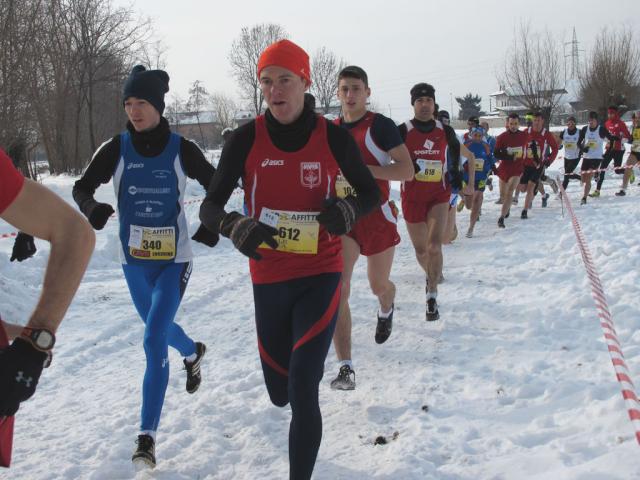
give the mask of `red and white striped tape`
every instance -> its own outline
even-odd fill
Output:
[[[11,233],[0,234],[0,239],[10,238],[14,238],[17,236],[18,232],[9,232]],[[191,200],[186,201],[185,200],[184,205],[189,205],[201,202],[204,198],[205,197],[198,197],[198,198]],[[110,218],[114,218],[117,216],[115,213],[110,216]]]
[[[635,431],[636,440],[640,445],[640,403],[635,392],[635,388],[630,375],[615,328],[601,282],[590,253],[587,242],[569,199],[558,180],[562,194],[562,198],[566,203],[583,261],[591,286],[591,291],[610,356],[617,378],[621,386],[621,390],[628,414]]]
[[[634,169],[632,168],[639,166],[636,164],[632,165],[622,165],[618,167],[614,165],[609,165],[608,167],[604,168],[592,169],[586,170],[582,170],[578,172],[574,171],[569,173],[583,174],[584,173],[596,173],[609,171],[623,169],[621,170],[628,169]],[[564,172],[564,169],[561,170]]]

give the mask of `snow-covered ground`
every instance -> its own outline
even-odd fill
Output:
[[[445,249],[445,282],[439,292],[441,327],[424,322],[424,275],[416,263],[403,220],[392,276],[398,288],[394,332],[382,347],[373,343],[376,303],[368,289],[364,260],[357,265],[352,292],[354,358],[358,384],[354,392],[333,392],[327,385],[337,372],[334,351],[330,351],[320,392],[325,432],[315,470],[315,479],[541,479],[640,479],[639,451],[607,351],[570,221],[555,196],[543,210],[538,197],[527,221],[520,221],[517,206],[503,231],[497,228],[497,189],[488,193],[473,239],[463,238],[468,224],[468,210],[458,216],[460,237]],[[44,373],[36,394],[17,414],[13,467],[0,472],[1,479],[153,479],[288,479],[287,439],[290,410],[271,406],[264,387],[257,353],[247,261],[224,238],[213,251],[195,243],[195,270],[177,318],[187,332],[208,345],[203,384],[195,395],[186,394],[180,356],[171,351],[173,369],[158,437],[156,471],[135,474],[130,461],[137,432],[144,358],[141,342],[144,329],[132,305],[117,259],[115,220],[97,235],[97,247],[81,288],[59,331],[53,366]],[[613,196],[620,182],[618,177],[606,180],[602,196],[579,208],[579,183],[571,183],[569,190],[599,271],[632,377],[640,379],[640,256],[638,212],[640,187],[633,185],[624,199]],[[35,303],[48,253],[47,244],[39,240],[37,257],[20,264],[8,262],[13,240],[0,238],[0,308],[5,319],[23,323]],[[71,202],[72,177],[46,177],[44,183]],[[186,206],[191,229],[197,227],[198,203]],[[98,199],[114,202],[111,186],[98,190]],[[204,194],[197,184],[189,183],[191,199]],[[238,191],[231,201],[238,208],[242,200]],[[389,440],[385,445],[374,444],[379,435]],[[0,222],[0,235],[13,229]]]

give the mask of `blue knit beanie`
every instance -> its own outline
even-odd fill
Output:
[[[136,65],[132,70],[124,85],[123,92],[123,103],[130,97],[134,97],[146,100],[155,107],[158,112],[162,115],[165,107],[164,96],[169,90],[169,75],[164,70],[147,70],[143,65]]]

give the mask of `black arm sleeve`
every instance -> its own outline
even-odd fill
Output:
[[[401,137],[397,127],[391,119],[380,114],[376,114],[371,126],[371,134],[376,144],[383,150],[387,152],[403,143],[403,139]]]
[[[188,177],[196,180],[206,189],[208,188],[215,173],[215,168],[207,161],[199,147],[193,142],[184,138],[181,138],[181,157],[184,169]]]
[[[95,153],[88,167],[80,179],[75,182],[72,193],[74,199],[83,214],[88,215],[94,205],[97,203],[94,198],[95,190],[102,184],[108,183],[113,175],[120,155],[120,135],[117,135],[110,140],[102,145]]]
[[[584,141],[586,136],[586,133],[588,126],[584,126],[580,131],[577,145],[580,150],[584,149],[583,148]]]
[[[453,163],[457,170],[460,170],[460,158],[461,152],[460,143],[454,129],[448,125],[444,125],[444,128],[451,156]]]
[[[380,199],[380,191],[374,178],[362,159],[359,149],[352,136],[345,130],[337,126],[327,122],[327,132],[329,147],[343,174],[351,186],[355,189],[359,203],[360,215],[364,215],[372,210],[379,205]],[[326,121],[324,118],[319,121]]]
[[[615,137],[615,136],[611,134],[605,126],[600,126],[600,128],[599,133],[601,138],[606,138],[611,141],[615,141],[619,140],[619,137]]]
[[[255,122],[253,121],[238,128],[225,144],[215,173],[209,184],[206,197],[200,208],[200,220],[211,232],[219,232],[219,225],[226,214],[224,207],[243,174],[246,161],[255,140]]]
[[[407,127],[405,123],[401,123],[403,124],[398,125],[398,129],[400,134],[400,136],[403,142],[406,142],[406,139],[408,131]]]

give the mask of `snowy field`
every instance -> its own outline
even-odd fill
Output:
[[[374,343],[376,302],[368,289],[364,261],[359,261],[352,289],[354,359],[358,385],[354,392],[334,392],[327,385],[337,372],[335,353],[330,351],[320,392],[325,432],[313,478],[325,480],[522,479],[628,480],[640,478],[640,451],[611,365],[570,221],[555,196],[543,210],[537,196],[528,221],[521,221],[517,205],[504,230],[497,229],[497,189],[488,193],[473,239],[463,238],[468,225],[468,210],[458,216],[459,239],[445,249],[444,283],[438,292],[442,321],[438,327],[425,322],[424,275],[416,263],[403,220],[392,277],[398,288],[393,335],[382,347]],[[194,271],[177,319],[191,336],[207,344],[202,387],[193,397],[185,392],[182,362],[175,351],[171,351],[172,371],[157,442],[158,467],[152,472],[134,472],[130,459],[138,429],[141,382],[144,368],[143,327],[131,303],[117,257],[116,220],[97,234],[97,246],[82,286],[59,331],[53,366],[44,372],[37,393],[17,414],[13,468],[0,471],[0,479],[67,479],[106,480],[135,479],[288,479],[287,440],[290,411],[270,405],[260,370],[253,319],[253,307],[247,260],[224,238],[213,251],[194,243]],[[640,261],[639,186],[631,186],[625,198],[615,197],[621,178],[609,174],[601,197],[579,207],[580,185],[573,181],[568,189],[600,274],[632,377],[640,382]],[[4,319],[23,323],[35,303],[48,253],[47,244],[39,240],[37,257],[20,264],[8,262],[13,240],[0,239],[0,306]],[[72,177],[45,178],[45,184],[71,202]],[[191,230],[197,226],[198,203],[186,206]],[[114,203],[111,185],[100,188],[97,199]],[[189,199],[204,195],[198,184],[189,183]],[[230,202],[240,208],[241,194],[237,191]],[[0,235],[13,229],[0,222]],[[384,435],[387,444],[375,444]]]

